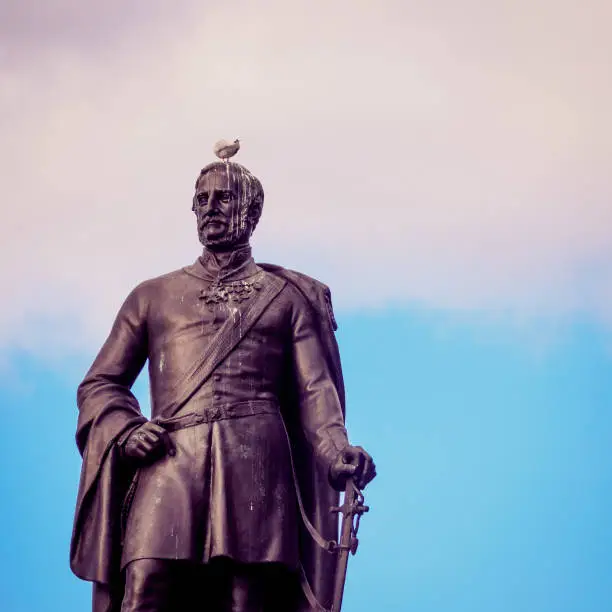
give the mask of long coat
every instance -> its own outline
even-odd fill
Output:
[[[145,557],[204,561],[221,554],[243,562],[278,561],[301,569],[319,602],[329,607],[335,555],[316,547],[303,523],[310,522],[326,541],[337,538],[337,522],[328,510],[338,499],[328,480],[330,464],[348,442],[344,425],[344,393],[328,287],[304,275],[273,266],[256,266],[248,251],[237,252],[227,268],[219,269],[208,252],[193,265],[139,285],[124,302],[108,338],[79,388],[77,442],[83,461],[71,551],[71,567],[78,576],[115,589],[120,582],[120,569],[133,559]],[[121,444],[145,419],[130,388],[148,359],[153,418],[168,428],[177,453],[136,471],[121,457]],[[229,317],[234,318],[232,343],[218,335]],[[208,376],[197,366],[205,352],[211,353]],[[249,322],[248,306],[258,300],[261,312]],[[299,517],[296,483],[303,507]],[[219,282],[231,290],[214,290]]]

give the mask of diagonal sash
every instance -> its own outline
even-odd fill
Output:
[[[265,280],[262,289],[241,309],[232,309],[227,319],[211,340],[198,361],[190,368],[176,384],[172,393],[173,398],[160,412],[164,419],[170,418],[176,414],[180,409],[208,379],[217,367],[230,353],[244,337],[271,303],[285,286],[287,282],[272,274],[265,273]]]

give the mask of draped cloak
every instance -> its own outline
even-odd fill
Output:
[[[136,470],[121,456],[121,444],[134,429],[146,421],[130,388],[151,353],[150,340],[154,325],[149,324],[145,342],[130,342],[130,337],[138,334],[137,325],[151,315],[145,310],[151,306],[140,300],[121,326],[128,342],[112,342],[113,332],[101,351],[107,365],[103,376],[95,373],[96,361],[79,390],[78,401],[80,411],[76,439],[83,461],[75,514],[70,558],[72,571],[82,579],[94,582],[94,612],[119,608],[122,591],[122,566],[123,538],[130,487],[135,481]],[[343,425],[345,404],[344,388],[329,289],[324,284],[303,274],[267,264],[259,264],[257,271],[281,282],[280,293],[292,291],[299,308],[308,310],[313,332],[318,337],[317,354],[309,357],[325,361],[321,367],[331,381],[335,394],[328,397],[341,409],[342,428],[336,422],[329,435],[333,443],[324,451],[316,447],[304,426],[303,394],[289,367],[280,381],[277,391],[280,410],[288,436],[305,517],[325,540],[337,540],[337,518],[329,512],[329,507],[338,504],[338,494],[331,486],[328,479],[330,458],[348,443]],[[336,557],[316,544],[301,519],[297,524],[299,543],[299,559],[307,586],[326,609],[330,606]],[[195,278],[201,269],[197,261],[194,265],[161,278],[180,278],[205,288],[211,284]],[[254,272],[252,259],[233,262]],[[155,411],[155,390],[152,386],[153,413]],[[112,363],[122,364],[113,371]],[[107,597],[115,598],[109,607]],[[252,330],[246,330],[244,336],[248,337]]]

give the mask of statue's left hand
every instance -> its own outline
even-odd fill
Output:
[[[372,458],[362,447],[349,445],[338,454],[330,469],[330,478],[336,489],[342,489],[347,478],[352,476],[358,489],[363,489],[376,475],[376,468]]]

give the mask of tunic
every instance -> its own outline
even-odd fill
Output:
[[[294,567],[299,563],[298,516],[288,437],[285,425],[286,417],[298,422],[320,465],[327,472],[340,451],[348,444],[340,400],[326,359],[311,305],[293,285],[287,283],[227,357],[219,363],[213,374],[175,414],[166,413],[181,378],[206,348],[228,316],[240,317],[249,299],[256,299],[256,287],[269,283],[268,273],[256,266],[248,249],[236,252],[226,268],[220,269],[213,255],[207,251],[193,265],[141,284],[128,296],[119,313],[109,337],[80,386],[77,400],[84,415],[124,401],[127,392],[148,358],[153,418],[175,419],[192,424],[170,432],[177,453],[138,470],[124,508],[122,566],[137,558],[181,559],[204,562],[219,554],[247,563],[275,561]],[[249,289],[242,292],[244,299],[215,300],[215,285],[240,282]],[[299,414],[285,415],[280,391],[291,376],[298,402],[291,405]],[[142,420],[127,426],[118,441],[120,445]]]

